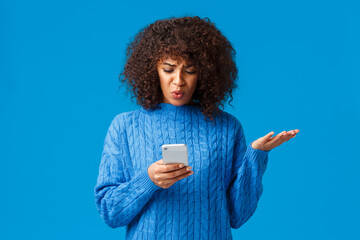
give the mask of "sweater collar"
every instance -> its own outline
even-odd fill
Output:
[[[195,105],[185,104],[180,106],[176,106],[170,103],[159,103],[158,106],[160,106],[162,109],[167,110],[171,110],[169,111],[176,110],[183,110],[191,108],[195,108],[196,107]]]

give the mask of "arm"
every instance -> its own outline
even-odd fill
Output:
[[[95,200],[97,209],[105,223],[112,228],[121,227],[126,225],[131,222],[134,217],[138,214],[153,195],[156,190],[161,188],[152,182],[148,175],[147,168],[128,181],[126,181],[124,165],[127,166],[131,164],[126,162],[126,156],[129,156],[126,135],[122,130],[122,124],[120,116],[116,116],[111,123],[106,136],[99,169],[99,173],[94,191],[95,195]]]
[[[237,229],[242,225],[252,216],[256,209],[260,197],[263,191],[262,178],[267,164],[269,151],[254,149],[251,144],[247,145],[246,142],[243,129],[240,122],[237,120],[238,129],[235,140],[231,180],[230,184],[227,190],[227,196],[230,218],[231,227]]]

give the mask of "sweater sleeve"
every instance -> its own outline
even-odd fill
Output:
[[[147,168],[140,172],[131,179],[127,181],[124,172],[124,166],[130,166],[130,163],[126,161],[129,157],[126,136],[121,118],[117,115],[111,123],[106,135],[103,148],[97,181],[94,191],[95,195],[95,201],[97,209],[105,223],[112,228],[121,227],[129,224],[151,198],[156,190],[161,188],[150,179]]]
[[[263,192],[262,177],[265,171],[267,164],[269,151],[265,151],[252,148],[251,143],[247,145],[243,129],[241,124],[237,119],[237,126],[239,126],[235,139],[232,170],[231,177],[231,181],[227,190],[227,198],[229,209],[230,221],[231,227],[236,229],[243,225],[253,214],[255,212],[259,199]]]

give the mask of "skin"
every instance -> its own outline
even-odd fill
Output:
[[[298,132],[301,131],[298,129],[294,129],[296,130],[285,131],[281,132],[277,135],[275,137],[271,137],[274,133],[275,132],[271,132],[253,142],[251,146],[255,149],[264,150],[264,151],[268,151],[274,148],[295,137]]]
[[[198,79],[198,73],[194,65],[182,58],[178,62],[168,57],[159,61],[157,65],[157,69],[160,81],[164,103],[169,103],[173,105],[178,106],[191,103],[193,101],[192,96],[196,87]],[[177,164],[164,164],[162,159],[156,162],[155,162],[149,166],[148,171],[149,177],[156,185],[165,189],[170,187],[176,182],[189,176],[194,173],[191,169],[191,167]],[[182,99],[177,99],[172,96],[171,91],[180,90],[184,92]]]
[[[183,58],[178,62],[170,58],[164,58],[158,62],[157,66],[163,97],[163,102],[178,106],[191,103],[192,101],[192,96],[195,90],[198,79],[198,74],[195,67],[191,63],[187,63]],[[156,185],[165,189],[170,187],[176,182],[189,176],[194,173],[189,166],[186,167],[181,164],[164,164],[162,159],[156,162],[155,162],[149,166],[148,171],[149,177]],[[296,130],[284,131],[273,137],[274,132],[271,132],[253,142],[251,146],[255,149],[266,151],[268,151],[295,137],[299,130],[295,129]],[[175,90],[180,90],[185,92],[181,99],[176,99],[172,97],[171,92]]]
[[[176,106],[180,106],[186,104],[192,103],[192,96],[195,90],[197,84],[198,78],[198,73],[195,67],[192,63],[187,63],[182,57],[180,62],[175,61],[169,57],[163,59],[158,62],[157,67],[163,98],[163,103],[169,103]],[[182,99],[177,99],[172,96],[171,92],[176,90],[180,90],[184,92]]]
[[[189,176],[195,172],[191,171],[191,167],[189,166],[185,167],[184,165],[180,164],[165,164],[163,163],[163,159],[160,160],[156,162],[155,162],[149,166],[148,171],[149,176],[152,181],[158,186],[165,189],[170,187],[171,186],[176,182]]]

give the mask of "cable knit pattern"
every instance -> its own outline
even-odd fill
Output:
[[[240,228],[254,213],[263,190],[262,177],[266,169],[269,151],[265,151],[252,148],[251,143],[247,146],[243,128],[239,120],[229,113],[222,111],[220,115],[216,116],[214,123],[204,117],[199,108],[189,105],[175,106],[168,103],[159,103],[161,109],[149,110],[142,109],[118,114],[112,121],[105,137],[97,181],[94,191],[96,207],[105,223],[112,228],[126,226],[126,239],[172,239],[176,240],[193,239],[232,239],[231,228]],[[152,163],[162,159],[161,145],[166,144],[179,144],[184,142],[188,147],[188,160],[194,174],[177,182],[167,189],[160,188],[150,179],[147,170]]]

